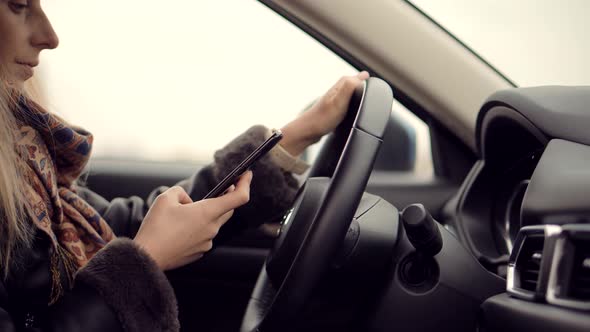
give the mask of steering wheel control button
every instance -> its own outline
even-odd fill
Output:
[[[431,215],[422,204],[413,204],[406,207],[401,214],[401,218],[408,238],[416,250],[422,253],[430,256],[434,256],[439,253],[442,248],[442,239],[439,228]]]

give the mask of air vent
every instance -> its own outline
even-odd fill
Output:
[[[567,307],[583,310],[590,310],[590,225],[567,225],[562,228],[563,235],[556,244],[547,293],[547,302]]]
[[[522,247],[521,252],[516,262],[515,268],[520,280],[520,288],[528,291],[535,292],[538,284],[542,258],[544,241],[543,235],[538,236],[534,236],[527,238]]]
[[[575,245],[575,255],[573,264],[574,264],[568,293],[571,298],[584,301],[590,301],[590,242],[586,242],[576,241]]]
[[[551,256],[552,249],[555,245],[556,237],[560,231],[559,226],[548,225],[543,226],[533,226],[523,227],[518,234],[516,241],[509,260],[507,278],[507,291],[511,294],[517,297],[530,300],[539,300],[545,298],[545,292],[547,285],[548,274],[551,261],[551,257],[543,257],[546,256]]]

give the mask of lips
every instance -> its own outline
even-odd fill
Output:
[[[28,66],[33,68],[39,65],[38,61],[21,61],[17,60],[16,62],[21,65],[23,65]]]

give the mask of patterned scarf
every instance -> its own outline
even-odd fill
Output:
[[[49,301],[50,305],[56,302],[64,292],[61,271],[66,271],[67,288],[71,288],[76,271],[87,263],[96,253],[115,237],[110,227],[94,208],[77,195],[75,182],[79,177],[88,161],[90,155],[93,138],[91,134],[80,128],[70,126],[58,117],[47,112],[34,102],[21,98],[17,112],[20,134],[17,138],[16,145],[17,152],[20,156],[19,167],[26,181],[25,196],[30,206],[30,217],[35,225],[51,239],[52,246],[51,261],[52,288]]]

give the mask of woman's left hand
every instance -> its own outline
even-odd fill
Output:
[[[284,148],[293,156],[298,156],[310,145],[320,140],[322,136],[333,131],[344,118],[348,109],[349,103],[353,93],[357,86],[370,76],[366,71],[363,71],[354,76],[344,76],[324,95],[308,110],[282,128],[283,138],[280,144]]]

